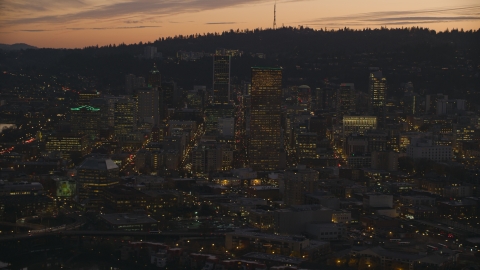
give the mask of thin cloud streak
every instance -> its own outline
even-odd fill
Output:
[[[11,18],[3,19],[3,24],[18,24],[45,23],[64,23],[82,20],[91,19],[99,20],[113,18],[133,14],[137,14],[142,16],[149,15],[155,15],[159,17],[191,12],[195,12],[218,9],[248,4],[252,4],[264,2],[269,2],[269,0],[183,0],[168,1],[148,0],[138,0],[140,1],[121,2],[108,5],[104,5],[80,9],[80,11],[56,15],[47,15],[34,17],[20,18]]]
[[[223,25],[221,24],[225,25],[232,24],[237,24],[237,22],[208,22],[204,24],[211,25]]]
[[[133,29],[152,28],[159,28],[162,26],[121,26],[119,27],[103,27],[85,28],[65,28],[68,30],[104,30],[121,29]]]
[[[445,8],[414,10],[392,11],[383,11],[373,12],[354,14],[346,16],[329,17],[299,22],[311,25],[327,25],[331,24],[335,25],[352,26],[393,24],[393,25],[402,24],[432,23],[445,22],[451,22],[455,21],[459,22],[464,21],[473,21],[480,20],[480,16],[478,16],[478,10],[480,9],[480,5],[471,5],[473,6],[468,6]],[[449,13],[448,16],[411,16],[419,14],[423,15],[434,14],[441,14],[443,13]],[[453,13],[458,13],[458,16],[451,16]]]
[[[43,32],[50,31],[52,30],[38,29],[22,29],[24,30],[20,30],[18,31],[25,32]]]
[[[480,19],[480,17],[478,16],[458,16],[454,17],[400,17],[386,18],[382,18],[366,20],[364,21],[404,21],[415,20],[428,21],[433,20],[431,21],[440,20],[458,21],[471,20],[476,20]]]

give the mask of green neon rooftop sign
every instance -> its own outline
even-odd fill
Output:
[[[84,105],[76,108],[71,108],[71,111],[79,111],[83,109],[90,111],[99,111],[100,109],[101,108],[96,108],[88,105]]]

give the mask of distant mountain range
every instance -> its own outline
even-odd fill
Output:
[[[29,49],[38,49],[37,47],[33,46],[23,43],[19,43],[8,45],[10,44],[1,44],[0,42],[0,49],[3,50],[22,50]]]

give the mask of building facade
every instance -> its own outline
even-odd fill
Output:
[[[71,128],[73,133],[85,133],[90,141],[92,141],[98,137],[100,126],[99,126],[101,118],[101,112],[100,108],[96,108],[88,105],[83,105],[83,106],[71,108],[70,111],[70,118]]]
[[[143,88],[138,91],[138,118],[141,123],[148,123],[152,125],[152,126],[159,125],[159,91],[155,88]]]
[[[369,83],[369,112],[373,115],[377,116],[382,127],[384,125],[386,109],[385,110],[387,88],[386,84],[387,82],[381,71],[370,72]]]
[[[114,107],[114,118],[114,133],[117,138],[121,138],[130,133],[136,129],[136,104],[133,99],[126,98],[122,98],[124,99],[115,100]]]
[[[366,130],[376,129],[377,127],[377,117],[375,116],[344,116],[343,119],[343,136],[345,137],[353,133],[356,133],[362,135],[364,134]]]
[[[250,122],[250,140],[248,150],[250,165],[254,170],[261,171],[270,171],[278,169],[280,164],[280,157],[282,145],[281,138],[281,116],[282,70],[279,68],[261,68],[253,67],[252,72],[251,109]]]
[[[300,165],[295,168],[292,168],[285,171],[284,178],[285,187],[284,198],[284,202],[288,205],[300,205],[304,204],[305,198],[305,193],[312,193],[316,190],[319,176],[319,172],[312,169],[307,169],[305,165]]]
[[[453,152],[451,146],[433,145],[433,142],[430,140],[420,139],[422,140],[414,140],[411,144],[407,146],[406,152],[408,157],[415,159],[427,159],[435,161],[448,161],[452,159]]]
[[[230,101],[230,72],[231,56],[227,55],[217,55],[217,54],[213,56],[213,89],[214,103],[221,104],[228,104]]]
[[[356,95],[355,88],[353,83],[342,83],[339,88],[337,97],[338,99],[337,103],[338,103],[337,109],[338,109],[340,120],[343,118],[343,115],[348,115],[356,111]]]

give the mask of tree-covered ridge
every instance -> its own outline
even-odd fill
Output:
[[[249,79],[251,66],[281,66],[284,70],[285,85],[307,84],[313,87],[321,86],[325,79],[335,82],[354,82],[359,90],[366,91],[368,67],[374,66],[382,68],[391,85],[395,86],[403,82],[412,81],[416,88],[428,93],[455,93],[460,98],[467,98],[465,93],[479,90],[480,40],[480,30],[449,30],[438,32],[424,28],[370,29],[354,30],[346,28],[337,30],[323,29],[317,30],[305,27],[284,27],[277,29],[232,30],[221,33],[211,33],[161,38],[151,43],[125,44],[87,47],[82,49],[46,49],[13,51],[0,53],[0,68],[7,70],[20,70],[55,75],[61,74],[78,75],[95,78],[95,88],[116,92],[123,87],[125,75],[130,73],[145,77],[155,61],[164,79],[176,81],[180,87],[187,89],[195,84],[211,86],[212,61],[208,56],[194,62],[180,61],[175,56],[179,50],[212,53],[219,48],[236,49],[244,52],[243,57],[235,57],[232,62],[232,83],[238,83]],[[156,46],[163,55],[164,60],[148,60],[137,58],[147,46]],[[265,53],[266,59],[251,56],[251,53]]]

